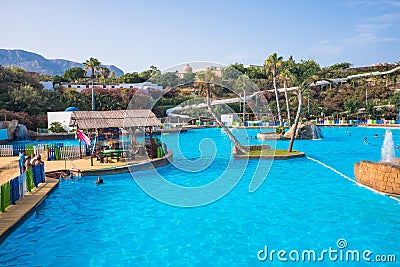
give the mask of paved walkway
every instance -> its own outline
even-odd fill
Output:
[[[16,157],[0,157],[0,185],[1,185],[14,178],[18,176],[19,174],[18,156],[14,156]]]

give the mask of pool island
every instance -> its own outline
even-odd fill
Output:
[[[297,151],[288,152],[287,150],[279,149],[270,149],[270,145],[254,145],[250,146],[245,146],[244,148],[249,151],[245,154],[237,150],[235,146],[233,146],[232,151],[232,155],[233,155],[235,159],[264,159],[271,160],[275,159],[280,160],[284,160],[294,158],[304,157],[306,153]]]

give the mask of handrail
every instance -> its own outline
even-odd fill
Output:
[[[79,174],[80,172],[80,171],[71,160],[67,157],[65,157],[65,170],[66,168],[66,161],[68,160],[70,162],[74,169],[72,170],[76,170]]]

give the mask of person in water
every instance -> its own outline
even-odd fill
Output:
[[[99,175],[95,183],[95,184],[99,185],[97,184],[102,184],[105,182],[103,180]]]
[[[61,172],[61,175],[60,173],[59,178],[61,178],[65,180],[77,180],[77,177],[76,179],[72,171],[68,171],[66,172]]]

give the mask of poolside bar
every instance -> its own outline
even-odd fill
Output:
[[[110,155],[118,155],[118,160],[121,155],[118,150],[124,150],[129,155],[128,151],[134,149],[146,153],[151,158],[157,157],[157,151],[158,147],[157,143],[154,139],[152,134],[153,128],[161,126],[161,122],[157,118],[155,114],[149,109],[140,109],[136,110],[122,110],[100,111],[72,111],[69,127],[76,127],[87,132],[92,141],[93,145],[92,153],[102,153],[108,157]],[[144,132],[145,136],[144,143],[136,142],[135,132]],[[123,140],[122,145],[119,143]]]

